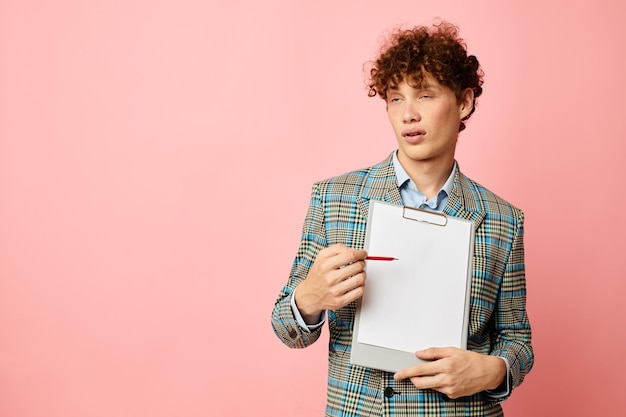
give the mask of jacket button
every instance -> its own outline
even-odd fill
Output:
[[[386,387],[384,390],[384,396],[388,398],[389,398],[393,397],[395,393],[394,389],[390,387]]]
[[[293,339],[294,338],[296,338],[297,334],[298,334],[296,330],[295,329],[291,329],[289,332],[289,337]]]

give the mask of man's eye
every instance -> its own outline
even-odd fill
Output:
[[[432,97],[428,95],[422,95],[421,97],[420,95],[420,100],[429,99]]]
[[[389,102],[391,103],[395,103],[400,102],[400,98],[396,97],[392,97],[394,98],[390,98]]]

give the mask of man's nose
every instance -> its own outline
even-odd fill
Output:
[[[408,123],[419,121],[421,118],[417,104],[418,103],[410,102],[412,101],[407,101],[405,107],[403,117],[403,122]]]

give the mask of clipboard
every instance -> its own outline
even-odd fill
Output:
[[[470,221],[441,214],[370,199],[368,219],[366,230],[365,249],[372,255],[396,257],[396,261],[367,261],[366,270],[367,275],[364,293],[357,305],[350,360],[352,364],[393,372],[424,362],[415,356],[415,351],[431,347],[455,347],[467,349],[467,341],[474,235],[474,224]]]

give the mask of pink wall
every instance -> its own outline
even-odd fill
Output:
[[[612,0],[439,2],[287,1],[255,2],[153,1],[5,0],[0,3],[0,416],[23,417],[322,415],[326,373],[325,340],[305,351],[289,351],[273,335],[269,321],[274,299],[286,279],[295,253],[312,181],[377,162],[395,147],[381,101],[365,96],[361,64],[374,56],[380,36],[395,24],[430,23],[434,15],[456,22],[486,71],[485,91],[473,120],[462,135],[458,158],[464,171],[526,211],[529,312],[534,329],[536,368],[505,405],[507,416],[557,416],[619,415],[626,368],[624,238],[626,231],[624,186],[617,182],[624,178],[626,70],[624,7]]]

